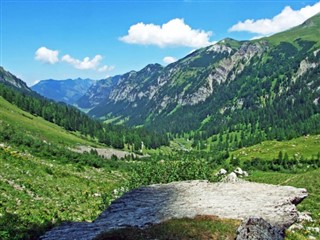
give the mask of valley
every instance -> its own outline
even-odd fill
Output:
[[[221,181],[221,177],[216,174],[222,168],[230,173],[239,167],[248,172],[244,179],[248,181],[306,188],[309,195],[298,207],[299,211],[308,213],[313,220],[302,222],[298,228],[286,230],[286,239],[318,239],[320,220],[320,68],[320,15],[316,14],[301,25],[271,36],[251,41],[238,41],[228,38],[206,47],[201,48],[166,66],[158,64],[149,64],[139,71],[132,71],[100,80],[82,79],[57,81],[53,80],[41,81],[30,89],[22,80],[1,67],[0,74],[0,239],[39,239],[47,231],[61,224],[71,222],[90,222],[96,219],[112,202],[123,194],[143,186],[193,180]],[[239,222],[210,216],[201,216],[194,219],[173,219],[142,229],[124,229],[127,236],[150,236],[162,239],[174,238],[171,234],[177,234],[182,239],[193,239],[198,232],[203,232],[202,239],[218,236],[234,238],[234,231]],[[192,231],[174,233],[173,228],[184,229],[191,226]],[[109,235],[121,236],[121,230],[116,230]]]

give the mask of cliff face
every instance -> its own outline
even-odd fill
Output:
[[[307,195],[306,190],[287,186],[279,186],[255,183],[242,181],[229,183],[210,183],[206,181],[187,181],[164,184],[151,185],[134,190],[127,193],[112,203],[109,208],[105,211],[92,223],[71,223],[56,228],[46,233],[41,239],[45,240],[68,239],[93,239],[99,234],[108,230],[132,226],[142,228],[150,225],[159,223],[174,218],[193,218],[199,215],[209,215],[233,219],[246,219],[252,216],[262,218],[278,229],[285,229],[294,223],[298,217],[298,212],[295,205],[302,201]]]

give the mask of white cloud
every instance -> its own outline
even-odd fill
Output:
[[[77,69],[83,70],[87,70],[91,69],[96,70],[98,67],[102,59],[102,56],[100,55],[96,55],[91,61],[89,57],[85,57],[82,61],[78,59],[76,59],[67,54],[62,57],[61,61],[66,62],[72,65]]]
[[[113,70],[115,67],[113,66],[109,66],[105,65],[101,67],[97,70],[100,72],[104,72]]]
[[[51,50],[45,47],[40,47],[35,53],[35,59],[39,61],[41,61],[47,63],[54,64],[59,61],[58,57],[59,51],[55,50]]]
[[[290,6],[286,6],[281,12],[281,13],[275,16],[271,19],[260,19],[258,20],[248,19],[243,22],[239,22],[231,27],[228,31],[245,31],[253,33],[257,33],[260,35],[268,35],[283,31],[298,25],[302,23],[309,18],[316,14],[320,12],[320,1],[312,6],[309,5],[305,7],[298,10],[293,10]]]
[[[211,32],[206,32],[202,30],[192,29],[189,25],[185,24],[183,19],[176,18],[169,21],[161,26],[153,24],[138,23],[134,25],[132,25],[128,31],[128,35],[119,38],[122,41],[130,44],[151,45],[155,45],[160,47],[175,46],[182,46],[189,47],[198,48],[210,45],[212,43],[208,40],[212,34]]]
[[[255,40],[260,39],[266,36],[261,35],[258,35],[253,37],[249,40]]]
[[[163,62],[167,64],[169,64],[177,61],[177,59],[173,57],[169,56],[167,56],[163,58]]]

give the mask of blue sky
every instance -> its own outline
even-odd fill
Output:
[[[36,1],[24,0],[1,0],[1,42],[0,65],[31,85],[37,81],[51,78],[55,79],[78,78],[76,77],[99,79],[133,70],[138,70],[150,63],[158,63],[165,65],[188,54],[192,50],[209,45],[224,38],[229,37],[239,40],[245,40],[273,34],[299,24],[309,17],[320,11],[320,1],[245,0],[222,1],[214,0],[201,1],[191,0],[152,1],[78,0],[40,0]]]

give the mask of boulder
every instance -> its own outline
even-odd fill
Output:
[[[226,177],[221,181],[231,183],[239,182],[241,180],[237,177],[236,173],[232,172],[226,176]]]
[[[243,175],[244,174],[243,170],[239,167],[238,167],[234,170],[234,174],[235,173],[238,175]]]
[[[227,171],[226,170],[222,168],[223,169],[221,169],[214,175],[219,176],[223,176],[227,174]]]
[[[281,229],[286,228],[293,224],[298,218],[298,213],[295,205],[302,201],[307,195],[306,190],[287,186],[279,186],[249,182],[243,181],[211,183],[207,181],[192,181],[174,182],[167,184],[157,184],[139,188],[128,192],[116,200],[93,222],[88,222],[68,223],[53,229],[40,238],[43,240],[67,240],[71,239],[86,240],[93,239],[100,233],[114,229],[133,226],[143,228],[150,225],[159,223],[174,218],[193,218],[198,215],[204,215],[217,216],[221,218],[238,219],[242,220],[254,216],[260,217],[268,221],[271,225]]]
[[[242,223],[237,230],[237,235],[236,240],[283,240],[284,238],[284,232],[283,228],[282,230],[274,226],[273,226],[262,218],[260,217],[250,217],[242,222]]]

